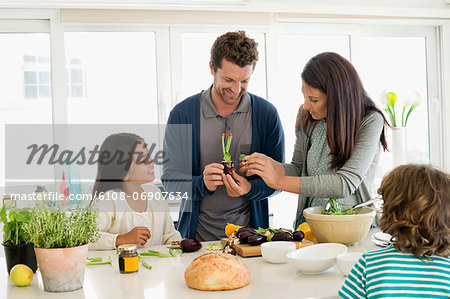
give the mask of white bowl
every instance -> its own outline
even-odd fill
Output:
[[[342,254],[341,254],[336,257],[337,264],[339,269],[344,276],[347,276],[351,271],[356,262],[360,259],[363,253],[364,252],[350,252]]]
[[[297,245],[293,242],[285,241],[273,241],[271,242],[261,243],[261,250],[262,256],[267,262],[274,263],[286,263],[287,259],[286,254],[295,250]]]
[[[296,250],[287,254],[287,258],[289,262],[293,265],[298,268],[299,271],[308,274],[314,274],[319,273],[325,271],[334,266],[336,262],[336,258],[339,254],[343,254],[347,252],[347,246],[337,243],[325,243],[313,245]]]

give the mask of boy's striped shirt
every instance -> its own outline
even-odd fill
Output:
[[[429,257],[429,260],[422,258],[420,259],[409,253],[402,253],[396,250],[392,245],[386,248],[365,253],[355,265],[342,286],[338,293],[342,298],[450,298],[450,259],[447,257],[443,257],[435,255]]]

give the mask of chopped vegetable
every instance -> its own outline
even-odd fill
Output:
[[[177,246],[168,246],[166,247],[170,250],[171,249],[181,249],[179,245]]]
[[[169,250],[169,254],[174,257],[181,256],[183,256],[181,248],[170,248]]]
[[[110,256],[108,256],[109,261],[107,261],[103,262],[101,257],[91,258],[87,258],[86,266],[101,265],[110,264],[112,267],[112,261]]]
[[[154,256],[166,258],[167,257],[171,257],[172,255],[152,250],[148,250],[144,252],[139,254],[141,256]]]
[[[152,270],[152,266],[146,262],[142,256],[140,254],[139,259],[140,260],[142,265],[146,268],[150,270],[151,268]]]
[[[144,252],[139,254],[139,256],[155,256],[164,258],[171,257],[181,256],[182,254],[182,252],[180,246],[167,246],[167,247],[169,250],[169,254],[168,254],[153,250],[148,250]]]
[[[220,244],[212,243],[211,243],[207,245],[206,250],[211,251],[218,251],[223,250],[224,246]]]

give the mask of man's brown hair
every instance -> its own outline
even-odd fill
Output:
[[[211,60],[214,71],[222,67],[222,58],[237,65],[241,68],[252,64],[254,71],[254,69],[258,60],[258,55],[257,44],[254,39],[247,37],[244,31],[239,31],[235,32],[228,32],[218,37],[215,41],[211,49]]]
[[[384,198],[383,213],[379,227],[385,232],[391,234],[395,239],[394,245],[397,250],[411,253],[418,257],[424,257],[436,254],[442,256],[450,256],[450,175],[431,165],[419,165],[409,164],[399,166],[386,175],[383,179],[378,192]]]

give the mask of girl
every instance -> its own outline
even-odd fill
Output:
[[[450,175],[443,172],[430,165],[414,165],[410,164],[397,167],[384,177],[378,192],[383,197],[384,203],[380,227],[385,232],[391,234],[394,245],[386,248],[365,253],[355,265],[338,294],[344,298],[450,298]]]
[[[163,201],[160,189],[147,183],[152,182],[154,178],[154,163],[149,156],[144,139],[132,133],[120,133],[111,135],[105,139],[100,149],[99,156],[97,177],[92,192],[95,203],[99,209],[99,224],[101,237],[98,241],[90,245],[90,249],[96,250],[103,249],[113,249],[122,244],[159,245],[181,240],[181,235],[175,229],[168,210],[168,205]]]

